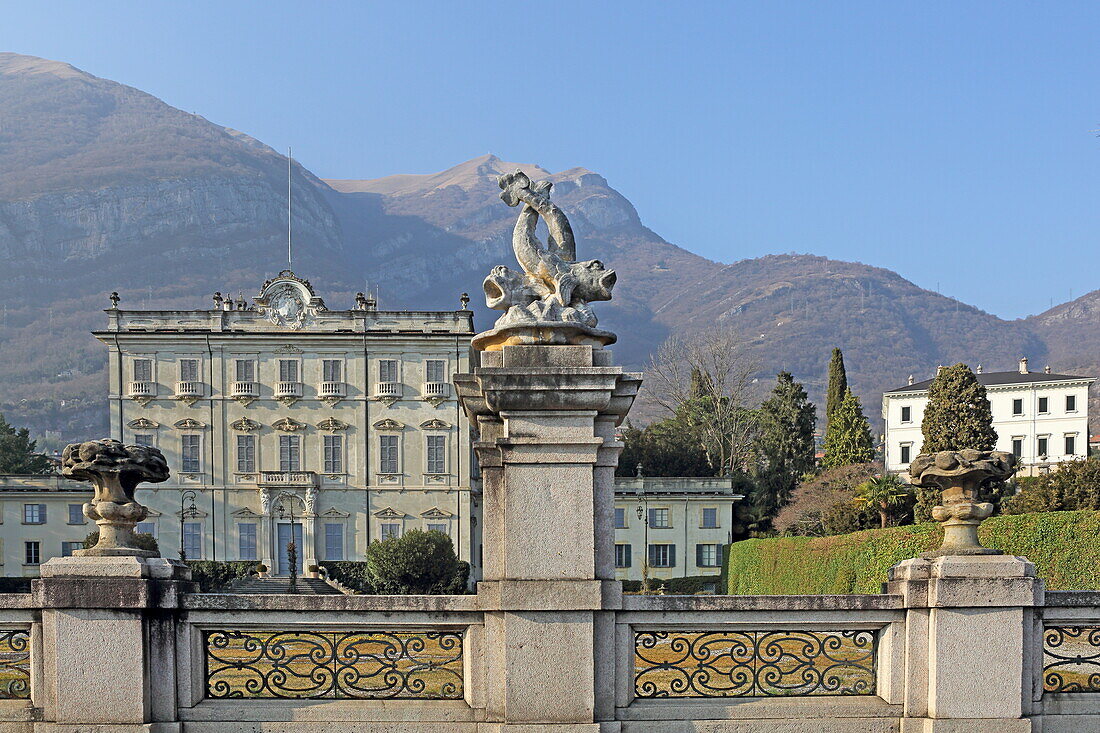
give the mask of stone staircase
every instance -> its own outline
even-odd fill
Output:
[[[236,594],[263,594],[270,595],[287,594],[289,590],[289,577],[276,577],[260,578],[256,576],[250,577],[234,581],[226,592]],[[301,577],[297,578],[297,594],[304,595],[342,595],[341,591],[320,578]]]

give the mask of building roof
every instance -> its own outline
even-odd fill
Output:
[[[986,372],[975,375],[979,383],[985,386],[998,386],[1024,384],[1049,383],[1069,381],[1096,381],[1093,377],[1036,372],[1022,373],[1018,370],[999,372]],[[886,391],[886,394],[897,393],[927,391],[933,380],[929,379],[923,381]]]

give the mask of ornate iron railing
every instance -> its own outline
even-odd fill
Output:
[[[366,699],[382,698],[459,699],[463,697],[463,635],[461,631],[297,631],[277,632],[230,630],[204,631],[206,695],[210,698],[343,698]]]
[[[789,696],[828,695],[873,695],[875,690],[875,660],[877,641],[875,632],[870,630],[848,631],[640,631],[635,633],[635,694],[639,698]]]
[[[1043,671],[1044,693],[1064,693],[1075,692],[1100,693],[1100,626],[1067,626],[1047,626],[1044,631],[1044,662]]]
[[[25,629],[0,630],[0,699],[30,699],[30,631]]]

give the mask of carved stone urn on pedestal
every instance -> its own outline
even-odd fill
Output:
[[[148,509],[134,500],[136,487],[142,482],[158,483],[168,480],[169,470],[163,455],[156,448],[124,444],[111,438],[67,445],[62,455],[62,476],[93,483],[95,491],[92,501],[83,505],[83,514],[97,523],[100,538],[94,548],[74,551],[77,556],[117,556],[160,557],[157,552],[136,547],[134,526],[148,516]]]
[[[940,548],[921,557],[931,558],[949,555],[999,555],[1001,551],[981,546],[977,533],[979,524],[993,513],[993,505],[980,501],[979,491],[993,482],[1006,480],[1015,473],[1016,459],[1013,454],[999,451],[983,451],[968,449],[959,451],[945,451],[929,454],[922,454],[912,461],[909,473],[914,485],[929,488],[940,488],[942,505],[933,508],[933,517],[944,525],[944,539]]]

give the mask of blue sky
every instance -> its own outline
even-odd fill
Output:
[[[323,178],[371,178],[393,173],[437,171],[486,152],[559,170],[580,165],[598,172],[636,204],[644,222],[668,240],[723,263],[770,253],[805,252],[891,268],[917,283],[1008,318],[1024,316],[1100,287],[1100,43],[1100,3],[1092,2],[600,2],[423,3],[257,2],[38,2],[4,4],[0,49],[66,61],[92,73],[143,89],[180,108],[249,133],[280,150],[292,145],[297,159]]]

